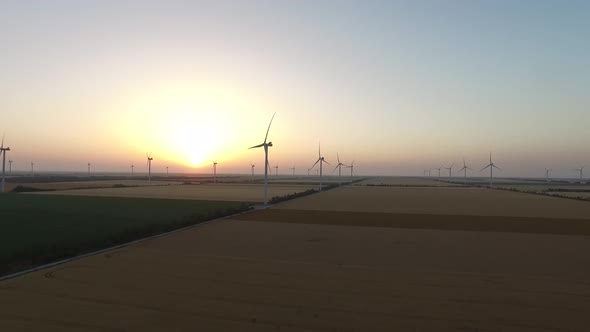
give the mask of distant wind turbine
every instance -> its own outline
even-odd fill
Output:
[[[449,167],[445,167],[443,168],[449,170],[449,177],[453,176],[451,175],[452,173],[452,168],[454,167],[454,163]]]
[[[91,163],[86,164],[88,165],[88,176],[90,176],[90,169]]]
[[[490,163],[486,166],[480,170],[480,172],[486,169],[486,168],[490,168],[490,185],[492,185],[493,179],[493,168],[495,168],[501,171],[503,170],[501,169],[494,164],[492,160],[491,151],[490,153],[490,160],[489,158]]]
[[[151,151],[148,155],[146,152],[147,161],[148,175],[148,181],[152,182],[151,181],[151,164],[153,160],[153,158],[151,156]]]
[[[35,163],[33,162],[31,162],[31,168],[33,177],[34,175],[34,167]]]
[[[134,174],[134,165],[132,165],[134,164],[130,165],[131,169],[131,176],[135,175]]]
[[[582,167],[578,169],[574,169],[578,172],[579,172],[579,175],[581,181],[583,178],[583,171],[586,166],[582,166]]]
[[[275,175],[278,176],[278,167],[279,169],[278,162],[275,167],[274,165],[275,171]]]
[[[320,184],[319,189],[321,192],[322,188],[322,168],[323,170],[322,164],[325,163],[329,165],[330,165],[321,154],[321,148],[319,144],[318,147],[318,159],[314,164],[312,167],[313,169],[318,162],[320,163],[319,168]]]
[[[550,182],[549,177],[550,171],[552,170],[545,168],[545,172],[546,182]]]
[[[467,170],[472,170],[472,168],[468,167],[466,164],[465,159],[463,159],[463,163],[464,165],[458,172],[460,173],[462,170],[464,173],[464,178],[468,177],[467,176]]]
[[[253,182],[254,174],[255,163],[250,162],[251,170],[251,179]]]
[[[217,161],[213,161],[212,164],[213,162],[213,171],[214,183],[216,183],[216,173],[217,163],[218,165]]]
[[[337,159],[338,163],[334,169],[332,173],[334,173],[336,169],[339,169],[339,177],[341,177],[341,167],[344,166],[345,166],[339,159],[339,155],[337,152]]]
[[[307,171],[307,175],[310,176],[310,172],[312,168],[308,168]]]
[[[273,146],[272,142],[267,142],[267,140],[270,128],[273,120],[276,113],[274,113],[269,124],[266,135],[264,140],[261,144],[248,148],[250,149],[262,147],[264,148],[265,156],[265,163],[264,192],[264,204],[265,208],[267,206],[268,184],[268,171],[270,167],[268,160],[268,147],[272,147]]]
[[[295,168],[296,170],[295,166],[294,164],[292,168],[290,168],[292,171],[292,176],[295,176]]]
[[[5,192],[5,167],[6,155],[9,150],[10,152],[10,147],[4,147],[4,136],[3,134],[2,141],[0,147],[0,154],[2,154],[2,171],[1,188],[1,192]]]
[[[351,172],[351,183],[352,181],[353,174],[354,164],[354,159],[349,166],[345,165],[344,164],[345,168],[350,168]]]
[[[166,175],[168,178],[169,174],[169,168],[170,167],[166,166]]]
[[[438,170],[438,176],[440,179],[441,174],[440,176],[441,168],[434,168],[434,170]]]
[[[9,174],[12,175],[12,166],[13,160],[9,160]]]

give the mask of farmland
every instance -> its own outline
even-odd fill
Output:
[[[63,196],[21,195],[12,194],[0,196],[0,207],[3,228],[0,234],[0,274],[30,267],[39,264],[155,234],[189,225],[243,209],[241,203],[231,202],[135,199]]]
[[[209,184],[207,185],[156,186],[144,187],[109,188],[88,189],[44,192],[34,193],[41,195],[61,195],[84,196],[119,197],[151,198],[170,199],[205,200],[263,202],[263,185],[249,184]],[[268,198],[301,192],[315,187],[308,185],[270,185]]]
[[[421,179],[390,179],[391,186],[354,185],[342,187],[282,203],[269,209],[254,211],[57,266],[0,283],[0,297],[7,300],[0,307],[0,330],[44,329],[50,331],[75,330],[167,330],[173,325],[179,331],[205,330],[210,331],[365,331],[417,330],[438,331],[524,331],[555,330],[584,331],[588,323],[586,310],[590,305],[590,262],[584,252],[590,251],[590,203],[524,193],[473,187],[430,186]],[[212,191],[239,185],[199,185]],[[21,195],[28,197],[62,197],[46,195]]]

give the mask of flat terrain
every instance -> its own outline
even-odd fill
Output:
[[[0,330],[89,331],[192,331],[196,330],[213,331],[586,331],[590,323],[590,247],[588,202],[485,189],[455,188],[406,188],[353,186],[340,188],[282,203],[271,209],[255,211],[33,273],[0,283]]]
[[[440,187],[457,186],[461,186],[461,184],[453,183],[449,183],[441,181],[437,181],[434,179],[423,178],[403,177],[377,177],[365,180],[358,183],[355,185],[376,186],[382,186],[415,187]]]
[[[40,264],[129,241],[175,229],[209,219],[238,210],[242,204],[235,202],[197,201],[150,199],[93,197],[5,194],[0,196],[0,214],[2,222],[2,230],[0,234],[0,274],[22,270]]]
[[[176,185],[182,184],[182,182],[176,181],[158,181],[136,180],[104,180],[100,181],[79,181],[57,182],[41,182],[19,183],[7,183],[6,190],[10,191],[19,185],[32,188],[36,188],[46,190],[69,190],[74,189],[97,188],[112,188],[118,186],[153,186]]]
[[[264,185],[259,184],[203,184],[201,185],[161,186],[141,187],[111,188],[88,189],[44,192],[38,192],[33,194],[50,195],[98,196],[107,197],[125,197],[148,198],[175,199],[200,200],[215,200],[232,201],[263,202]],[[270,185],[268,197],[281,196],[305,191],[315,187],[307,185]]]

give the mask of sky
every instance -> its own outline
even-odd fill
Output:
[[[338,154],[343,163],[355,162],[355,173],[367,175],[421,175],[424,169],[464,163],[478,170],[488,163],[490,151],[503,176],[544,176],[544,168],[551,168],[555,177],[576,177],[574,169],[590,163],[590,42],[590,1],[160,1],[0,1],[0,131],[4,132],[14,170],[29,170],[33,160],[38,171],[85,171],[90,161],[94,173],[129,171],[132,163],[140,173],[146,166],[146,153],[151,152],[155,172],[203,173],[212,172],[211,161],[218,160],[218,173],[250,173],[250,162],[256,163],[256,173],[263,173],[264,152],[247,148],[262,142],[271,116],[277,112],[268,137],[273,143],[269,156],[271,166],[279,165],[279,173],[289,173],[292,166],[301,175],[318,159],[318,143],[326,160],[335,166]]]

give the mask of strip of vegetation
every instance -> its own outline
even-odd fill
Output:
[[[34,192],[54,191],[57,189],[44,189],[32,187],[30,187],[19,185],[12,189],[11,192],[17,193]]]
[[[0,220],[2,220],[2,230],[0,234],[0,275],[7,274],[78,255],[166,232],[221,217],[249,210],[252,204],[238,202],[129,198],[6,194],[0,196]]]

